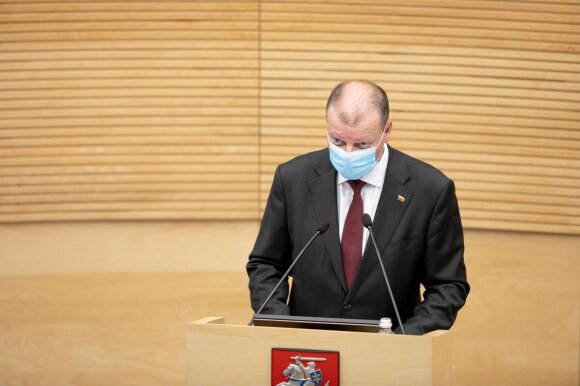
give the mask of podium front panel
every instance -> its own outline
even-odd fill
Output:
[[[338,351],[340,355],[340,382],[343,386],[394,385],[400,386],[441,385],[453,385],[453,367],[451,334],[443,330],[422,336],[382,335],[374,333],[269,327],[226,325],[224,318],[212,317],[189,323],[187,335],[187,382],[188,386],[201,385],[269,385],[271,381],[271,349],[281,347],[302,350],[319,350]]]

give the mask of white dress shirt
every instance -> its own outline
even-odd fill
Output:
[[[363,213],[368,213],[373,221],[381,194],[385,178],[388,162],[389,154],[387,145],[384,143],[384,151],[380,159],[373,169],[359,179],[366,183],[361,190],[361,195],[363,202]],[[337,173],[337,202],[338,208],[339,230],[340,239],[342,240],[342,236],[344,223],[353,198],[353,190],[347,182],[348,180],[339,173]],[[364,253],[369,234],[366,227],[363,232],[362,251]]]

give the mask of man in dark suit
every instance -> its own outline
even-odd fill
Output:
[[[329,230],[313,242],[291,273],[292,285],[289,298],[289,287],[287,282],[282,285],[261,313],[272,314],[367,319],[392,318],[395,331],[400,331],[393,306],[372,243],[367,241],[368,231],[362,226],[361,213],[368,213],[373,220],[373,230],[406,333],[420,334],[439,329],[450,329],[469,292],[463,255],[464,249],[462,226],[453,182],[435,168],[387,145],[392,129],[386,93],[378,86],[365,81],[348,81],[337,85],[329,97],[326,113],[329,147],[298,157],[277,167],[256,243],[247,264],[252,307],[258,309],[301,249],[313,235],[319,223],[329,222]],[[419,292],[421,283],[425,289],[422,300]]]

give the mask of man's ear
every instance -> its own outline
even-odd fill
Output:
[[[392,122],[389,118],[385,124],[385,128],[383,137],[386,143],[390,138],[391,133],[392,129]]]

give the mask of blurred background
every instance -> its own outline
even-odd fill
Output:
[[[179,1],[87,1],[0,0],[0,385],[181,385],[185,383],[185,323],[207,316],[224,316],[229,323],[246,323],[251,314],[244,266],[255,239],[275,166],[299,154],[326,146],[324,113],[326,98],[335,84],[345,79],[366,79],[380,84],[389,94],[393,127],[391,145],[440,168],[455,181],[466,235],[466,261],[472,292],[454,327],[455,380],[457,385],[579,385],[580,239],[580,5],[578,1],[425,0]]]

